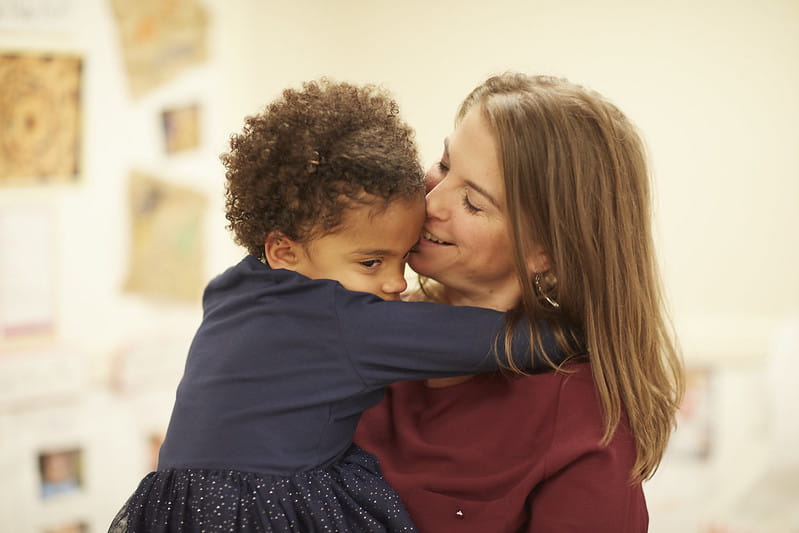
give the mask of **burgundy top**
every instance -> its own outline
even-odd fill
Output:
[[[630,484],[629,477],[637,453],[625,417],[608,447],[599,446],[603,423],[589,363],[569,365],[574,374],[548,373],[518,378],[486,373],[454,386],[430,389],[423,381],[403,382],[390,386],[383,401],[363,415],[354,441],[379,457],[385,477],[401,497],[421,533],[456,532],[460,533],[549,532],[635,533],[648,531],[648,514],[641,484]]]

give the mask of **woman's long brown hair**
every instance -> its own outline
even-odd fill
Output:
[[[650,478],[658,467],[672,431],[684,387],[682,363],[665,309],[651,231],[650,183],[643,143],[634,126],[617,108],[600,95],[562,79],[509,73],[489,78],[468,96],[458,112],[458,121],[474,106],[479,106],[497,138],[506,193],[507,211],[517,270],[522,288],[522,302],[508,318],[508,333],[526,323],[532,343],[539,340],[534,324],[541,319],[549,319],[561,333],[575,327],[582,331],[604,417],[603,445],[610,441],[625,411],[637,447],[637,460],[630,478],[635,482]],[[556,309],[538,293],[526,259],[534,242],[548,252],[552,268],[547,277],[554,281],[548,295],[560,305]]]

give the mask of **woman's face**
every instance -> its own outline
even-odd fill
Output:
[[[416,272],[439,281],[447,288],[448,295],[478,305],[505,308],[513,306],[520,296],[520,288],[512,259],[508,226],[505,211],[505,192],[500,168],[497,143],[479,107],[474,107],[466,115],[445,143],[444,152],[440,162],[432,167],[427,174],[428,186],[432,186],[426,197],[427,215],[417,253],[412,253],[408,263]]]

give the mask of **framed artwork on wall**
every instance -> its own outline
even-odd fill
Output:
[[[0,52],[0,186],[13,185],[33,185],[57,182],[73,182],[78,179],[80,168],[81,136],[81,83],[82,59],[76,55],[57,54]]]
[[[193,104],[191,105],[164,109],[161,114],[161,121],[164,134],[164,142],[166,153],[171,154],[188,151],[197,148],[200,143],[200,112],[199,105]]]
[[[204,263],[203,221],[207,202],[205,194],[193,189],[138,172],[132,172],[130,181],[131,251],[129,273],[124,287],[127,291],[157,299],[196,303],[200,301],[205,280]]]
[[[188,67],[204,62],[207,57],[206,35],[209,15],[202,3],[197,0],[174,0],[167,2],[156,0],[110,0],[119,33],[124,63],[127,71],[129,86],[134,97],[139,97],[173,79]]]
[[[39,454],[39,464],[41,499],[46,500],[79,491],[83,485],[82,466],[82,453],[80,449],[47,450]]]

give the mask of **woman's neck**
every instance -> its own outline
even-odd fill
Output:
[[[450,287],[443,287],[442,293],[446,302],[452,305],[481,307],[504,312],[510,309],[516,305],[519,299],[519,290],[500,290],[464,291]]]
[[[513,307],[519,299],[518,291],[514,294],[509,295],[509,291],[486,291],[470,293],[457,290],[451,287],[442,287],[442,291],[443,303],[447,303],[451,305],[480,307],[492,309],[503,312]],[[430,379],[426,380],[426,386],[433,388],[441,388],[456,385],[471,379],[474,375],[444,378]]]

